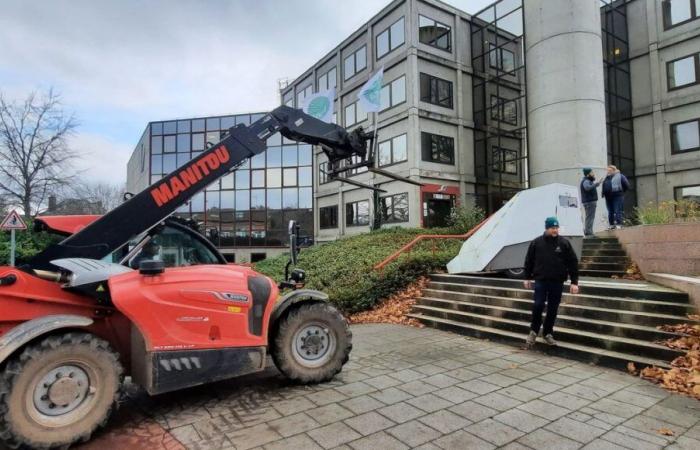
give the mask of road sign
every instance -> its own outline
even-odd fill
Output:
[[[5,230],[24,230],[28,228],[25,223],[17,212],[13,210],[11,213],[6,216],[0,225],[0,229]]]
[[[14,266],[15,264],[16,241],[15,236],[15,230],[25,230],[27,227],[25,223],[17,212],[13,210],[10,214],[8,214],[0,224],[0,230],[11,230],[10,262],[10,266]]]

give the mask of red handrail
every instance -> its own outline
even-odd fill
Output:
[[[432,234],[419,235],[400,249],[395,252],[379,263],[374,266],[374,270],[382,270],[387,265],[398,258],[402,254],[411,250],[415,245],[424,240],[429,239],[463,239],[465,240],[472,236],[488,219],[487,217],[466,233],[459,235],[438,235]],[[435,252],[435,246],[433,243],[433,255]]]

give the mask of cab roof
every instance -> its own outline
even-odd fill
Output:
[[[102,216],[100,215],[65,215],[61,216],[39,216],[34,219],[34,228],[39,231],[47,231],[69,236],[81,230]]]

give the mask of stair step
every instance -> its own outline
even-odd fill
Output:
[[[606,318],[601,314],[592,314],[586,315],[581,313],[597,312],[594,310],[584,309],[575,305],[567,305],[561,304],[557,318],[557,324],[567,328],[582,329],[603,334],[652,342],[676,337],[680,335],[659,330],[654,327],[642,325],[632,322],[621,322],[614,316]],[[532,303],[523,300],[503,301],[498,302],[498,298],[473,297],[457,300],[426,295],[433,293],[429,292],[417,299],[417,305],[479,313],[483,313],[495,316],[528,321],[531,317]]]
[[[597,269],[579,269],[579,276],[586,276],[606,278],[610,278],[615,275],[621,277],[626,274],[626,270],[613,270],[605,269],[601,270]]]
[[[608,263],[629,264],[631,260],[626,256],[607,256],[603,255],[603,256],[597,255],[599,256],[582,256],[580,259],[580,263],[588,262],[601,263]]]
[[[683,303],[689,303],[688,294],[668,288],[663,288],[645,283],[634,283],[621,280],[599,279],[583,279],[579,281],[580,294],[646,300],[665,301]],[[481,287],[500,288],[513,288],[517,289],[523,287],[521,280],[470,275],[432,274],[430,279],[435,283],[444,282],[453,285],[463,285],[464,289]]]
[[[599,262],[595,261],[587,262],[579,262],[579,270],[612,270],[623,271],[627,269],[627,264],[623,263]]]
[[[558,341],[571,343],[620,353],[641,354],[649,358],[667,360],[669,361],[685,353],[662,345],[640,340],[607,335],[569,328],[556,326],[555,334]],[[457,322],[471,323],[486,327],[520,333],[524,335],[529,333],[530,321],[518,320],[482,314],[418,305],[414,305],[414,311],[425,316],[430,316]]]
[[[622,244],[616,243],[592,243],[584,241],[582,247],[585,251],[587,249],[614,250],[623,250]]]
[[[539,350],[551,355],[566,357],[614,368],[625,370],[629,361],[633,362],[638,369],[648,366],[655,366],[665,368],[671,367],[666,361],[644,357],[634,354],[621,353],[567,342],[559,342],[557,346],[549,346],[539,342],[535,345],[534,350]],[[436,328],[476,337],[489,339],[519,345],[523,345],[527,334],[491,328],[474,324],[455,321],[428,316],[418,313],[411,313],[407,315],[425,324]]]
[[[627,256],[625,251],[620,249],[594,249],[582,248],[582,257],[610,256]]]
[[[609,299],[602,297],[566,294],[563,298],[560,306],[561,310],[567,310],[569,314],[588,318],[651,326],[674,323],[685,323],[690,321],[685,315],[694,311],[692,305],[663,302],[619,299]],[[517,307],[530,311],[532,307],[532,291],[522,290],[511,290],[494,293],[469,293],[456,291],[435,289],[430,286],[423,291],[423,296],[456,301],[462,301],[492,304],[500,306]]]

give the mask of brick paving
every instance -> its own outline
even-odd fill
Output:
[[[351,360],[337,379],[318,386],[296,386],[285,381],[273,367],[257,375],[151,398],[139,392],[132,392],[115,421],[83,449],[107,448],[221,450],[270,449],[490,449],[500,447],[510,449],[700,449],[700,402],[665,391],[641,379],[617,371],[426,328],[422,329],[393,325],[353,325],[354,347]],[[665,436],[658,431],[663,428],[671,430],[674,436]]]

